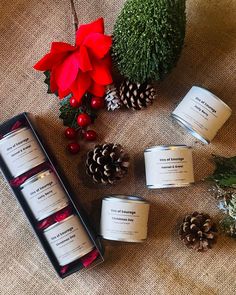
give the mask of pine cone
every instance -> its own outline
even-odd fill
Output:
[[[119,96],[118,92],[115,86],[112,84],[113,85],[109,85],[106,92],[105,99],[107,106],[108,111],[114,111],[115,109],[119,109],[121,107],[122,103]]]
[[[211,220],[209,215],[201,213],[195,212],[190,215],[187,215],[184,219],[179,232],[180,237],[188,248],[191,248],[197,251],[205,251],[212,247],[212,244],[214,244],[216,240],[216,234],[217,230],[215,225]]]
[[[137,83],[133,83],[127,80],[124,80],[120,87],[120,98],[123,104],[128,108],[130,108],[134,110],[140,110],[147,107],[148,105],[152,104],[153,101],[155,97],[155,90],[150,84],[144,83],[143,84]]]
[[[117,180],[121,179],[127,174],[129,163],[129,157],[124,151],[120,144],[107,143],[109,144],[96,145],[94,149],[88,152],[87,156],[86,165],[86,171],[88,175],[92,177],[94,182],[98,183],[109,184],[113,184]]]

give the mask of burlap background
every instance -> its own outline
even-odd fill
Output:
[[[208,212],[217,220],[220,216],[213,197],[208,191],[209,185],[200,183],[188,188],[157,190],[150,191],[145,188],[143,150],[148,146],[162,144],[185,144],[194,146],[195,173],[197,181],[212,172],[211,153],[232,156],[236,152],[235,131],[235,112],[210,146],[202,145],[171,120],[170,114],[181,97],[195,84],[209,88],[231,106],[234,112],[236,108],[235,98],[236,86],[235,80],[236,68],[235,64],[236,52],[236,1],[228,0],[221,1],[189,0],[187,6],[187,16],[188,20],[185,46],[178,65],[167,79],[161,83],[157,100],[153,106],[142,112],[119,111],[115,113],[102,112],[97,121],[96,128],[100,135],[100,141],[109,141],[121,143],[131,155],[131,168],[128,177],[117,186],[104,188],[92,185],[85,176],[84,169],[79,156],[72,157],[65,152],[66,141],[62,136],[63,128],[58,116],[58,102],[55,96],[47,95],[42,74],[34,71],[31,66],[48,50],[50,42],[56,40],[73,42],[74,36],[69,0],[29,0],[0,0],[0,82],[1,122],[23,111],[29,111],[39,116],[40,130],[45,137],[74,188],[78,193],[78,197],[88,211],[95,217],[94,205],[102,196],[111,193],[137,194],[143,196],[151,202],[149,229],[149,238],[145,244],[106,243],[106,262],[89,271],[77,273],[62,281],[57,276],[40,246],[19,206],[2,177],[0,181],[1,204],[0,215],[0,295],[77,294],[164,294],[205,295],[218,294],[227,295],[236,293],[235,270],[236,264],[235,241],[221,235],[214,249],[204,254],[195,253],[185,248],[178,239],[176,232],[176,224],[186,213],[196,210]],[[100,16],[105,17],[107,32],[111,33],[115,19],[123,4],[123,0],[83,0],[76,2],[80,23],[89,22]],[[81,154],[87,150],[87,145]]]

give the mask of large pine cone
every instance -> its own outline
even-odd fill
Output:
[[[112,184],[116,181],[122,178],[127,174],[129,163],[129,157],[124,151],[120,144],[107,143],[109,144],[98,145],[92,150],[88,152],[87,156],[86,165],[86,171],[88,175],[92,177],[94,182],[99,183],[108,184]]]
[[[140,110],[147,107],[148,105],[152,104],[153,101],[155,97],[155,89],[150,84],[144,83],[143,84],[137,83],[133,83],[127,80],[124,80],[120,87],[120,98],[123,104],[128,108],[135,110]]]
[[[195,212],[190,215],[187,215],[184,219],[179,232],[180,237],[188,248],[191,248],[197,251],[205,251],[212,247],[212,246],[216,241],[216,234],[217,230],[215,225],[211,220],[209,215],[201,213]]]

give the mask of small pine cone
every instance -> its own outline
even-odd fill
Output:
[[[95,183],[112,184],[116,181],[122,178],[127,174],[129,163],[129,157],[124,151],[121,145],[117,144],[109,143],[108,144],[96,145],[94,149],[88,152],[87,156],[86,165],[86,171],[88,175],[92,177]]]
[[[191,248],[197,251],[205,251],[211,248],[212,246],[216,241],[216,234],[217,230],[215,225],[211,220],[209,215],[201,213],[195,212],[190,215],[188,215],[184,218],[183,223],[180,228],[179,233],[181,240],[183,240],[185,244],[188,248]]]
[[[155,90],[152,85],[145,83],[142,84],[138,83],[133,83],[127,80],[124,80],[120,87],[120,98],[123,104],[128,108],[135,110],[140,110],[147,107],[148,105],[152,104],[153,101],[155,97]]]
[[[115,109],[119,109],[121,107],[122,103],[121,101],[116,87],[113,84],[108,86],[106,91],[105,98],[106,103],[108,111],[114,111]]]

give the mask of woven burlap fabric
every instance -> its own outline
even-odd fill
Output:
[[[96,204],[103,196],[111,193],[141,195],[151,202],[151,209],[149,223],[149,236],[146,244],[130,244],[106,242],[105,262],[89,271],[74,274],[64,280],[58,278],[36,238],[21,209],[3,178],[0,178],[0,295],[85,294],[107,294],[118,295],[145,294],[186,295],[195,294],[208,295],[215,294],[228,295],[236,293],[235,270],[236,264],[235,243],[232,239],[221,236],[213,249],[203,254],[186,249],[178,239],[176,224],[181,220],[184,215],[195,210],[207,212],[217,220],[221,218],[213,197],[209,191],[209,184],[198,182],[214,170],[214,166],[211,160],[211,153],[232,157],[236,153],[235,128],[236,56],[236,2],[232,0],[219,1],[189,0],[187,4],[187,28],[185,46],[177,67],[173,71],[158,87],[158,97],[153,106],[141,112],[119,111],[114,113],[102,112],[95,124],[99,135],[99,141],[117,142],[123,145],[131,155],[131,165],[128,177],[114,187],[104,187],[92,185],[85,174],[82,157],[90,145],[84,146],[79,156],[70,156],[65,151],[66,141],[63,136],[63,128],[58,116],[58,99],[53,95],[47,95],[42,74],[33,70],[32,65],[48,51],[50,42],[57,40],[73,42],[74,34],[69,0],[33,0],[29,1],[21,0],[10,1],[0,0],[0,121],[5,120],[23,111],[31,112],[39,117],[39,129],[68,178],[80,201],[91,216],[96,220]],[[170,119],[170,114],[181,98],[194,84],[201,85],[210,89],[232,107],[234,113],[209,146],[201,144]],[[160,144],[186,144],[194,147],[194,169],[197,182],[194,186],[187,188],[155,190],[148,190],[145,186],[143,151],[146,147]],[[124,2],[123,0],[80,0],[76,4],[80,23],[89,22],[101,16],[105,18],[107,32],[111,33],[116,18]]]

